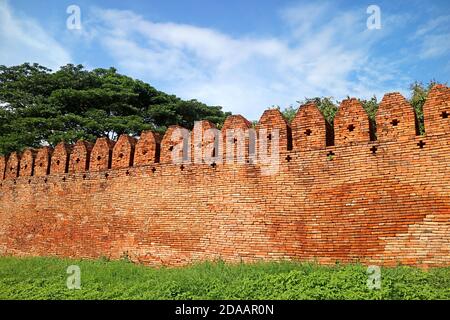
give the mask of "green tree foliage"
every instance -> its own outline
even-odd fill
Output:
[[[25,63],[21,65],[9,67],[0,66],[0,154],[22,150],[26,147],[38,147],[44,144],[54,145],[61,141],[72,143],[79,139],[94,141],[96,137],[107,136],[114,138],[123,133],[137,136],[142,130],[151,129],[163,133],[168,126],[176,124],[189,128],[193,127],[194,121],[206,119],[220,126],[229,113],[224,113],[219,106],[208,106],[196,100],[185,101],[175,96],[164,93],[141,81],[119,74],[114,68],[104,69],[85,70],[82,65],[67,65],[54,72],[42,65]]]

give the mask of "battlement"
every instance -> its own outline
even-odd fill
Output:
[[[176,265],[217,258],[232,261],[268,259],[299,259],[333,263],[337,260],[392,265],[402,263],[421,266],[450,265],[450,94],[449,87],[438,85],[432,89],[424,106],[425,136],[418,135],[414,109],[400,93],[392,93],[384,95],[375,118],[376,133],[358,99],[343,100],[331,127],[313,102],[301,106],[290,124],[277,109],[266,110],[255,127],[241,115],[229,115],[220,131],[209,121],[198,121],[192,131],[176,126],[170,126],[164,136],[146,130],[139,138],[122,135],[114,142],[102,136],[93,144],[82,140],[72,145],[61,142],[54,148],[46,147],[0,156],[0,254],[29,255],[50,255],[93,258],[103,256],[117,258],[126,253],[138,262],[159,265]],[[276,148],[277,170],[264,175],[266,163],[258,162],[257,151],[272,152]]]
[[[327,130],[329,136],[334,137],[334,141],[328,143],[336,147],[359,144],[368,144],[371,140],[369,118],[357,99],[353,98],[342,101],[334,120],[334,125],[327,128],[327,124],[322,114],[314,103],[309,103],[300,107],[292,123],[288,123],[279,110],[273,109],[265,111],[256,126],[255,136],[238,136],[236,132],[252,129],[251,123],[241,115],[232,115],[227,118],[220,133],[215,135],[206,131],[216,127],[208,121],[197,122],[201,133],[195,146],[193,132],[178,126],[170,126],[162,140],[157,134],[150,131],[144,132],[139,140],[127,135],[120,136],[117,142],[104,138],[98,138],[94,145],[84,141],[79,141],[72,146],[62,142],[56,146],[54,150],[44,147],[38,150],[27,149],[21,154],[13,153],[5,157],[0,157],[0,169],[5,179],[87,171],[101,171],[161,163],[166,164],[172,163],[173,149],[178,145],[189,142],[190,146],[178,149],[178,157],[186,163],[197,163],[207,154],[212,156],[216,152],[225,153],[227,147],[234,149],[243,142],[246,160],[249,156],[249,140],[253,138],[256,146],[261,139],[267,140],[270,149],[271,130],[278,129],[280,152],[284,154],[290,151],[307,151],[327,148]],[[417,134],[414,109],[400,93],[389,93],[383,97],[376,115],[376,142],[393,142],[413,139]],[[437,84],[431,91],[424,108],[426,137],[450,133],[450,88]],[[263,137],[257,134],[263,130],[268,134]],[[214,145],[215,139],[219,136],[223,138]],[[237,150],[233,156],[237,156]]]

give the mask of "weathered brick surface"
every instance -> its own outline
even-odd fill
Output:
[[[69,170],[68,168],[69,173],[82,172],[87,171],[89,167],[90,157],[93,146],[91,143],[82,140],[78,140],[75,144],[69,158]]]
[[[253,131],[247,131],[252,127],[251,122],[241,115],[230,115],[224,122],[222,129],[222,147],[219,153],[222,154],[225,163],[245,163],[249,161],[249,139],[257,140],[255,135],[251,136],[252,132]],[[239,150],[244,150],[242,155]],[[256,135],[256,131],[254,131]]]
[[[91,155],[89,167],[90,171],[102,171],[111,168],[112,155],[114,144],[109,138],[103,137],[97,139],[95,144],[91,152]]]
[[[103,256],[117,259],[126,253],[135,261],[153,265],[182,265],[195,261],[221,258],[229,262],[288,259],[315,260],[321,263],[349,262],[358,261],[369,264],[392,265],[399,263],[422,266],[450,266],[450,134],[432,130],[433,123],[427,125],[425,136],[394,135],[387,141],[369,141],[364,114],[339,120],[336,147],[285,150],[278,173],[264,176],[258,164],[185,164],[183,170],[177,165],[167,162],[110,170],[105,166],[95,169],[108,170],[107,174],[90,169],[88,173],[50,174],[44,179],[35,176],[7,178],[0,184],[0,254],[57,256],[95,258]],[[442,101],[436,99],[425,108],[429,119],[441,110]],[[249,127],[248,123],[237,117],[227,127]],[[357,133],[343,138],[346,128],[352,122]],[[96,152],[105,155],[110,149],[107,145]],[[7,161],[13,167],[18,161]],[[9,158],[18,158],[13,153]]]
[[[450,133],[450,88],[443,85],[435,85],[430,91],[424,106],[424,117],[426,130],[428,135],[435,134],[443,134]]]
[[[54,149],[51,158],[50,171],[52,174],[56,174],[65,173],[68,171],[68,165],[69,157],[71,150],[71,146],[63,142],[57,144]]]
[[[133,165],[134,154],[136,142],[136,139],[126,134],[122,134],[119,138],[115,144],[113,149],[112,158],[112,168],[114,169],[125,168],[129,167]]]
[[[410,139],[415,136],[416,132],[415,121],[415,114],[413,108],[405,98],[399,93],[392,93],[384,95],[376,115],[376,122],[377,126],[376,131],[378,141],[384,141]]]
[[[0,180],[3,180],[4,178],[6,165],[7,159],[5,156],[0,156]]]
[[[279,148],[281,153],[285,153],[288,149],[291,150],[292,148],[292,143],[291,128],[289,124],[282,114],[278,109],[269,109],[264,112],[256,126],[256,132],[258,140],[257,148],[261,148],[263,146],[266,148],[265,152],[272,152],[272,146],[274,143],[275,134],[274,131],[278,132],[278,138]],[[264,142],[266,143],[264,146]],[[263,151],[259,149],[258,150]]]
[[[369,119],[367,114],[358,100],[353,98],[342,101],[334,120],[334,129],[335,145],[339,146],[353,144],[361,142],[365,142],[370,140],[370,132]]]
[[[34,164],[34,176],[45,176],[49,173],[50,169],[50,165],[52,150],[50,147],[46,146],[39,149],[37,151]]]
[[[216,150],[220,149],[218,135],[214,132],[210,130],[217,129],[215,125],[209,121],[204,120],[202,121],[197,121],[194,126],[194,128],[191,133],[190,139],[191,147],[191,159],[193,163],[214,162],[214,158],[216,155]],[[215,132],[219,132],[218,130]]]
[[[134,161],[135,166],[143,165],[149,165],[159,161],[159,156],[161,139],[160,135],[155,133],[151,131],[142,132],[138,141],[135,148]]]
[[[292,122],[292,134],[294,146],[293,146],[295,150],[302,150],[323,149],[326,145],[326,123],[325,119],[315,103],[311,102],[300,107]]]
[[[191,157],[190,134],[188,130],[177,125],[171,125],[167,130],[161,142],[160,161],[162,163],[172,163],[172,158],[175,157],[179,163],[184,162],[190,162]],[[183,142],[183,145],[180,145],[180,142]]]
[[[21,176],[30,176],[33,174],[34,168],[34,160],[36,152],[32,149],[26,149],[22,154],[21,156],[19,174]]]
[[[12,152],[8,157],[5,173],[5,178],[14,178],[18,177],[20,166],[20,158],[17,152]]]

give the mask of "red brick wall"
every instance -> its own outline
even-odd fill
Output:
[[[201,260],[221,258],[227,261],[247,261],[281,259],[315,260],[324,263],[359,261],[365,263],[388,265],[400,263],[423,266],[450,266],[450,150],[449,119],[435,114],[448,110],[448,100],[435,98],[425,105],[426,136],[410,136],[411,123],[385,141],[369,141],[368,123],[363,112],[338,118],[335,146],[317,148],[317,143],[293,143],[293,150],[284,150],[278,174],[262,176],[259,164],[184,164],[183,169],[166,161],[120,169],[99,169],[82,172],[51,174],[46,176],[8,177],[0,182],[0,254],[59,256],[95,258],[104,256],[116,259],[126,253],[135,261],[153,265],[179,265]],[[226,126],[249,126],[244,118],[236,118]],[[390,115],[382,109],[385,124],[407,112]],[[390,102],[401,108],[410,108],[397,98]],[[172,142],[165,136],[160,154]],[[7,162],[14,167],[17,157],[12,154]],[[105,154],[110,151],[111,145],[107,143],[100,153]],[[356,124],[352,134],[346,134],[350,123]],[[440,96],[447,94],[449,88],[439,88]],[[404,116],[398,124],[414,120]],[[323,122],[315,122],[321,127],[320,135],[324,135]]]

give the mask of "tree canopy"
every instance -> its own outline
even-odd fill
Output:
[[[206,119],[220,126],[230,113],[223,112],[220,106],[209,106],[196,100],[186,101],[158,90],[146,83],[118,73],[115,68],[87,70],[81,65],[68,64],[55,72],[41,65],[25,63],[21,65],[9,67],[0,65],[0,155],[15,151],[20,151],[27,147],[38,147],[47,144],[53,146],[61,141],[72,143],[79,139],[94,141],[97,137],[106,136],[114,139],[121,134],[137,135],[143,130],[150,129],[159,132],[164,132],[168,126],[176,124],[192,129],[194,121]]]

